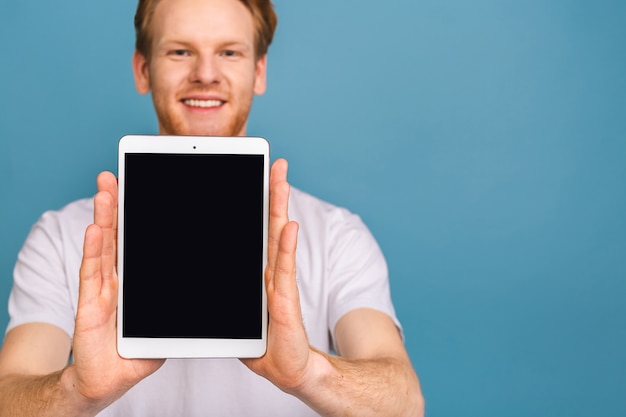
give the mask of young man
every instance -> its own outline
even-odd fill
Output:
[[[73,202],[60,211],[45,213],[32,230],[18,258],[10,304],[11,319],[0,356],[0,416],[264,416],[418,416],[424,413],[419,382],[406,353],[391,303],[385,262],[374,240],[358,217],[288,186],[286,161],[278,159],[272,167],[270,185],[270,230],[266,284],[270,317],[267,354],[260,359],[154,360],[126,360],[117,356],[115,322],[118,290],[115,268],[117,183],[112,173],[100,173],[95,199]],[[161,134],[241,136],[246,134],[246,122],[254,95],[265,92],[267,50],[277,22],[269,0],[140,0],[136,16],[137,48],[132,60],[137,90],[144,94],[151,91]],[[338,355],[326,353],[334,349]]]

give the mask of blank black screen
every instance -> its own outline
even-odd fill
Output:
[[[126,154],[125,161],[123,292],[123,336],[128,337],[190,338],[224,338],[247,339],[261,338],[263,275],[263,155],[135,154]]]

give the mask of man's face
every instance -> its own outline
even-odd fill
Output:
[[[161,0],[155,9],[151,28],[153,36],[151,55],[149,61],[135,51],[133,67],[137,89],[143,95],[151,91],[161,134],[230,136],[245,135],[247,120],[254,94],[262,94],[265,90],[266,57],[255,60],[253,18],[248,9],[239,0]]]

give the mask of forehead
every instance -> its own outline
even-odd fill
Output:
[[[253,45],[254,39],[254,24],[252,15],[243,3],[238,0],[161,0],[157,5],[154,11],[151,30],[153,37],[153,41],[157,44],[170,41],[193,42],[239,42]]]

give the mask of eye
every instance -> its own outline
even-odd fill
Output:
[[[239,55],[237,51],[231,50],[224,50],[222,53],[223,56],[230,57],[234,57]]]
[[[190,56],[190,52],[188,50],[182,49],[176,49],[171,51],[170,50],[170,55],[177,56],[177,57]]]

